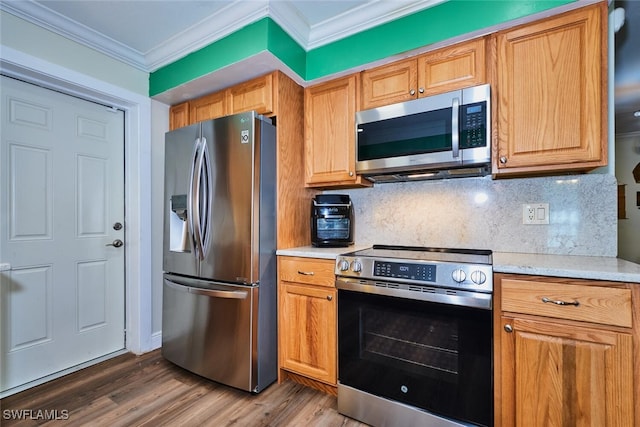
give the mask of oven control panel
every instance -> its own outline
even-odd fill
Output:
[[[428,264],[416,264],[378,261],[374,261],[373,266],[374,270],[372,274],[376,277],[382,277],[417,280],[432,282],[436,281],[436,265]]]
[[[411,261],[363,257],[364,258],[341,255],[336,260],[335,274],[339,276],[375,280],[383,279],[396,282],[403,282],[438,287],[442,287],[490,292],[493,290],[493,275],[492,264],[472,264],[447,262]]]

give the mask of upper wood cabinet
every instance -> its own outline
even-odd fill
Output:
[[[278,86],[274,82],[275,73],[270,73],[218,92],[212,93],[190,101],[172,106],[170,110],[170,130],[191,124],[224,116],[253,110],[259,114],[270,115],[274,113],[275,95]]]
[[[523,174],[592,169],[607,164],[607,66],[606,1],[595,5],[579,9],[537,22],[503,31],[495,35],[496,62],[493,77],[494,123],[498,135],[493,154],[493,174]]]
[[[436,94],[471,86],[486,83],[485,48],[485,38],[481,38],[460,43],[411,58],[362,72],[362,90],[361,109],[368,109]]]
[[[225,92],[228,114],[233,114],[253,110],[260,114],[268,115],[274,111],[273,80],[273,74],[268,74],[229,88]]]
[[[172,130],[182,127],[187,126],[190,122],[190,110],[190,104],[188,101],[182,103],[171,106],[169,116],[169,129]]]
[[[201,97],[190,102],[190,115],[191,123],[196,123],[201,121],[213,119],[225,116],[227,113],[225,93],[223,92],[217,92]]]
[[[341,187],[365,185],[372,185],[355,174],[355,118],[359,89],[359,75],[355,74],[346,77],[340,78],[306,88],[304,95],[305,124],[304,128],[305,140],[305,165],[306,185],[310,187]]]
[[[496,330],[496,400],[496,426],[546,426],[550,425],[595,426],[637,426],[639,418],[634,409],[638,398],[639,359],[637,326],[633,325],[634,306],[640,293],[636,284],[497,274],[495,291],[501,295]]]

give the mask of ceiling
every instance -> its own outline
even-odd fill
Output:
[[[1,9],[90,47],[146,72],[151,72],[219,39],[261,18],[269,16],[307,51],[364,30],[435,5],[446,0],[179,0],[1,0]],[[633,117],[633,112],[640,111],[640,0],[614,0],[614,7],[625,8],[625,20],[615,39],[616,133],[640,133],[640,118]]]

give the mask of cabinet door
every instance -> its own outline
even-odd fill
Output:
[[[600,3],[535,23],[498,33],[497,38],[497,106],[498,126],[497,157],[494,161],[494,173],[530,171],[589,169],[606,164],[606,115],[607,109],[606,86],[606,21],[602,17],[607,3]]]
[[[545,318],[538,320],[502,317],[501,355],[502,413],[502,426],[550,426],[632,426],[634,422],[633,403],[633,379],[632,334],[609,331],[571,324],[554,323]]]
[[[362,86],[362,96],[361,109],[364,110],[410,100],[417,98],[417,61],[413,57],[412,59],[401,61],[384,66],[361,72]]]
[[[268,74],[235,86],[226,90],[227,103],[227,107],[229,114],[234,114],[253,110],[260,114],[268,114],[273,112],[273,74]]]
[[[186,126],[190,124],[189,119],[189,111],[190,105],[188,101],[182,103],[171,106],[169,116],[169,129],[172,130]]]
[[[206,120],[214,119],[226,115],[224,91],[221,92],[213,93],[191,101],[190,117],[191,123],[195,123]]]
[[[311,186],[317,186],[321,187],[326,185],[355,184],[358,179],[355,173],[355,115],[357,102],[359,78],[357,74],[313,86],[305,89],[305,159],[306,185]]]
[[[425,54],[418,57],[418,96],[423,97],[486,83],[485,40],[481,38],[467,42],[460,43]]]
[[[336,289],[318,287],[286,282],[281,282],[279,314],[280,318],[280,338],[281,368],[336,386],[337,377],[336,360],[337,343],[336,308]]]

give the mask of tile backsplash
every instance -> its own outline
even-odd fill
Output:
[[[325,193],[349,194],[354,205],[356,244],[386,244],[484,249],[503,252],[509,252],[596,256],[617,256],[617,183],[614,175],[594,173],[556,177],[493,180],[489,177],[398,183],[378,184],[372,188],[329,191]],[[549,203],[549,225],[522,225],[522,205],[529,203]]]

